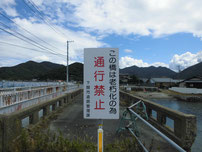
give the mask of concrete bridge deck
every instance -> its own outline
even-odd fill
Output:
[[[47,118],[58,109],[63,109],[63,112],[60,113],[56,120],[52,121],[49,127],[52,132],[56,132],[60,130],[64,136],[71,138],[81,137],[87,139],[84,137],[89,136],[91,141],[96,143],[97,137],[97,132],[98,124],[97,120],[91,120],[83,119],[83,100],[82,96],[83,90],[78,88],[77,90],[67,93],[63,95],[50,100],[45,101],[31,106],[26,108],[12,113],[0,115],[0,151],[7,151],[10,142],[14,140],[18,136],[19,136],[23,127],[22,120],[26,119],[30,120],[29,121],[28,125],[33,125],[39,122],[42,119],[39,115],[40,111],[42,111],[42,117]],[[146,106],[148,117],[149,115],[149,122],[174,141],[182,147],[190,151],[191,145],[193,144],[196,134],[196,117],[193,115],[189,115],[172,110],[159,105],[147,100],[132,95],[122,91],[120,91],[120,100],[127,104],[128,106],[140,100],[143,101]],[[177,151],[150,129],[140,122],[137,122],[137,125],[141,133],[140,137],[143,143],[145,143],[147,149],[149,149],[152,144],[152,151],[155,152],[161,151],[164,152],[173,152]],[[116,130],[119,124],[120,119],[118,120],[104,120],[104,142],[105,144],[113,142],[115,140],[121,140],[125,137],[133,137],[127,130],[121,134],[123,136],[116,135]],[[168,128],[166,125],[166,118],[172,119],[174,123],[174,128]],[[122,115],[123,111],[126,107],[120,107],[120,116]],[[156,111],[157,115],[156,118],[152,115],[152,111]]]
[[[83,116],[83,99],[82,95],[79,95],[72,104],[68,105],[64,110],[63,108],[63,112],[59,114],[59,117],[55,120],[51,122],[49,127],[50,131],[52,131],[57,132],[59,129],[63,134],[63,135],[70,138],[74,138],[79,137],[84,138],[87,136],[92,139],[93,143],[97,141],[98,120],[92,119],[84,119]],[[104,127],[103,125],[104,131],[104,138],[107,144],[117,139],[118,137],[116,134],[116,130],[119,124],[119,120],[104,120]]]
[[[49,128],[51,132],[56,132],[61,131],[64,136],[70,138],[70,139],[74,139],[78,137],[82,139],[86,139],[88,136],[87,140],[90,140],[96,144],[97,140],[97,136],[98,120],[87,119],[83,119],[83,99],[82,95],[79,95],[76,99],[73,104],[71,104],[64,109],[62,113],[60,113],[57,119],[51,122]],[[139,121],[137,121],[138,128],[141,133],[140,140],[141,138],[142,144],[143,142],[148,150],[152,145],[152,152],[176,152],[178,151],[173,148],[165,141],[158,135],[148,127]],[[104,136],[104,144],[107,144],[115,142],[117,140],[121,140],[125,137],[129,137],[134,138],[127,130],[123,131],[119,136],[116,132],[116,131],[119,125],[120,119],[116,120],[104,120],[103,124]],[[120,107],[120,117],[122,116],[121,115],[125,109],[124,107]]]

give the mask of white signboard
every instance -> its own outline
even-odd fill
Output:
[[[118,48],[87,48],[89,49],[84,49],[84,109],[83,107],[84,113],[84,118],[87,119],[119,119],[119,57]]]

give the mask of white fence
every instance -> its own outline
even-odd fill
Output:
[[[66,87],[66,85],[62,85],[58,86],[52,86],[37,88],[30,89],[26,90],[10,92],[4,92],[4,93],[0,95],[0,114],[11,113],[20,110],[29,106],[55,98],[64,94],[68,92],[74,91],[80,87],[79,85],[73,85]]]
[[[169,90],[174,91],[179,93],[188,94],[202,94],[202,89],[192,88],[187,88],[175,87],[171,87],[173,88],[169,88]]]
[[[0,88],[7,88],[7,89],[11,87],[30,87],[45,86],[51,86],[56,85],[60,85],[64,82],[36,82],[30,81],[32,82],[26,81],[6,81],[2,80],[4,81],[0,81]]]

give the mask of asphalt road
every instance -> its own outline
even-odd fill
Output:
[[[77,97],[74,103],[72,103],[66,107],[56,120],[52,121],[50,125],[50,130],[56,132],[56,131],[60,131],[62,132],[64,136],[69,137],[70,139],[79,137],[82,138],[86,138],[86,137],[90,138],[93,142],[97,141],[98,120],[90,119],[83,119],[83,101],[82,103],[83,98],[84,97],[81,96]],[[105,120],[103,121],[104,139],[106,143],[108,143],[112,142],[118,138],[119,137],[116,133],[116,130],[119,124],[119,120]]]
[[[98,120],[87,119],[83,119],[83,95],[79,95],[74,102],[70,104],[65,108],[64,109],[62,113],[60,113],[57,119],[51,122],[49,127],[50,131],[58,133],[58,131],[62,132],[62,134],[70,139],[77,139],[77,137],[81,138],[82,139],[89,140],[96,143],[97,142],[97,138]],[[146,147],[148,149],[152,146],[152,152],[176,152],[178,151],[173,148],[165,141],[162,138],[149,128],[139,121],[137,121],[137,125],[138,129],[140,132],[140,139],[142,142]],[[104,144],[112,143],[116,140],[121,140],[123,136],[124,137],[132,137],[132,135],[126,130],[122,132],[120,133],[122,134],[116,134],[116,131],[119,126],[120,119],[118,120],[104,120],[103,122],[104,138]],[[125,108],[121,107],[120,108],[120,118]]]

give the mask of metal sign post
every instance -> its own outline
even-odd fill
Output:
[[[103,152],[103,127],[102,129],[103,125],[103,120],[100,120],[99,122],[98,135],[98,152]]]
[[[119,63],[118,65],[119,59],[119,53],[117,48],[89,48],[84,50],[84,104],[83,109],[84,119],[119,119]],[[98,152],[103,152],[103,131],[102,127],[104,122],[99,123],[98,134]]]

